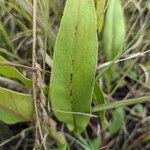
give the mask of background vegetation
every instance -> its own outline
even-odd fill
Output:
[[[135,101],[139,102],[149,98],[150,92],[150,52],[150,0],[121,0],[124,12],[125,18],[126,34],[125,45],[122,53],[118,56],[117,60],[122,60],[114,62],[116,66],[111,83],[106,81],[104,69],[108,66],[104,50],[103,34],[99,33],[99,52],[97,70],[97,75],[100,74],[99,84],[103,93],[98,96],[104,96],[107,103],[117,101],[121,102],[131,98]],[[107,123],[106,120],[100,120],[98,117],[92,116],[87,127],[79,137],[74,136],[66,127],[63,123],[58,121],[55,117],[52,111],[49,112],[50,128],[49,128],[46,142],[46,146],[50,149],[66,149],[67,146],[66,141],[67,140],[71,149],[83,149],[87,150],[108,149],[112,149],[116,150],[121,149],[125,150],[128,149],[146,150],[150,149],[150,106],[149,102],[145,102],[142,104],[140,103],[135,105],[116,108],[118,105],[123,106],[127,104],[123,103],[119,103],[110,105],[103,105],[104,109],[108,109],[106,113]],[[35,68],[33,68],[33,57],[34,40],[33,31],[34,19],[33,6],[30,0],[0,0],[0,63],[0,97],[4,103],[10,105],[9,101],[13,100],[15,105],[22,96],[28,98],[32,93],[32,88],[33,80],[32,76]],[[47,96],[52,64],[52,58],[54,50],[54,46],[60,23],[63,13],[66,0],[47,0],[43,1],[37,0],[38,4],[37,11],[37,25],[36,29],[37,33],[36,52],[37,61],[36,66],[37,72],[40,77],[38,83],[41,87],[42,91],[38,91],[47,101]],[[28,122],[19,123],[21,121],[25,121],[17,117],[18,123],[16,123],[16,115],[12,120],[12,117],[5,119],[8,114],[5,114],[1,106],[0,107],[0,112],[5,115],[0,115],[0,138],[0,149],[10,149],[15,150],[19,149],[28,150],[34,147],[36,137],[35,132],[36,125],[31,121],[30,123],[30,117],[33,112],[31,105],[27,106],[23,100],[21,105],[17,107],[12,104],[11,105],[14,109],[19,109],[25,112]],[[24,95],[18,95],[18,100],[15,93],[4,90],[4,88],[26,94]],[[100,110],[98,106],[94,107],[93,111]],[[95,101],[91,105],[96,106]],[[25,106],[26,106],[29,111],[27,113]],[[93,113],[93,115],[98,115],[98,113]],[[107,9],[107,3],[104,11]],[[108,124],[106,129],[104,126]]]

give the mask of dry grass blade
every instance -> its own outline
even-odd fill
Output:
[[[44,138],[41,125],[40,123],[39,112],[38,106],[37,95],[37,90],[38,92],[37,85],[37,76],[36,72],[34,72],[32,73],[33,89],[33,97],[35,110],[36,120],[35,124],[36,128],[36,136],[34,149],[36,150],[37,148],[41,147],[41,143],[40,143],[43,138],[44,140]],[[37,62],[36,58],[37,60],[36,55],[36,21],[37,15],[36,17],[37,7],[37,0],[34,0],[33,3],[33,43],[32,58],[32,66],[36,71],[36,65],[37,63],[36,60]],[[45,150],[47,149],[45,144],[43,141],[42,146]]]
[[[130,55],[125,57],[125,58],[114,61],[110,61],[103,64],[101,64],[96,68],[99,69],[100,69],[108,66],[112,64],[114,64],[128,60],[133,59],[139,57],[141,57],[145,55],[150,52],[150,50],[148,50],[144,52],[140,52],[133,54]]]

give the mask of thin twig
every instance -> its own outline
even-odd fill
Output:
[[[17,67],[31,71],[35,72],[37,70],[35,68],[25,65],[15,63],[11,62],[0,62],[0,66],[8,66]],[[47,70],[45,70],[45,73],[51,74],[51,72]],[[42,72],[44,71],[42,68],[38,69]]]
[[[8,139],[1,143],[0,142],[0,147],[1,147],[16,139],[16,138],[20,138],[19,137],[25,134],[25,132],[27,132],[33,129],[34,129],[34,127],[30,127],[28,128],[27,128],[23,130],[18,134]]]
[[[40,146],[39,144],[41,143],[39,143],[44,137],[43,138],[42,128],[40,124],[39,114],[37,99],[37,76],[36,72],[32,72],[33,93],[33,97],[35,110],[36,120],[35,127],[36,125],[36,134],[35,136],[36,140],[34,149],[38,149],[36,148]],[[37,61],[36,56],[36,19],[37,15],[36,17],[37,5],[37,0],[33,0],[33,43],[32,58],[32,69],[33,67],[36,71],[36,65]],[[43,144],[44,149],[46,149],[46,146]],[[40,138],[39,140],[38,133],[40,137]]]
[[[119,60],[113,61],[115,62],[111,61],[107,62],[99,65],[97,68],[98,69],[100,69],[106,67],[111,64],[114,63],[114,64],[128,60],[138,57],[141,57],[146,54],[150,52],[150,49],[144,52],[140,52],[133,54],[130,55],[125,58]]]
[[[95,106],[92,110],[92,112],[99,112],[105,110],[114,109],[115,108],[127,106],[132,105],[136,105],[134,104],[141,103],[150,102],[150,96],[142,96],[144,97],[134,98],[133,98],[121,101],[116,101],[109,103]]]
[[[7,62],[0,62],[0,66],[9,66],[18,67],[32,71],[35,71],[35,68],[28,66],[20,64],[9,62],[5,61]]]

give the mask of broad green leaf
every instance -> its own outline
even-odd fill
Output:
[[[123,124],[125,115],[124,108],[120,107],[121,108],[118,108],[113,112],[112,117],[112,122],[111,122],[109,127],[108,128],[110,135],[112,136],[118,132],[122,126]]]
[[[9,78],[18,79],[20,81],[26,86],[30,88],[32,87],[32,80],[31,80],[27,78],[16,69],[15,67],[7,65],[0,64],[0,75],[2,75]],[[8,61],[4,58],[1,56],[0,57],[0,63],[8,63]]]
[[[106,60],[107,61],[111,61],[117,57],[122,52],[124,43],[125,41],[125,24],[123,12],[123,8],[122,8],[120,0],[110,0],[108,3],[108,8],[106,13],[104,29],[103,35],[104,47],[104,52]],[[112,64],[111,69],[109,69],[104,73],[104,77],[106,81],[106,85],[108,86],[108,89],[110,85],[112,80],[114,80],[116,76],[115,71],[116,73],[116,68],[114,64],[113,66]],[[108,91],[110,90],[109,88]]]
[[[57,118],[61,121],[65,122],[70,130],[77,134],[79,134],[87,125],[89,120],[89,116],[85,115],[74,114],[77,112],[86,113],[90,113],[91,108],[92,90],[93,92],[95,74],[97,59],[98,46],[96,28],[96,16],[94,4],[93,0],[68,0],[65,8],[60,27],[55,46],[53,60],[53,64],[51,80],[51,99],[52,107]],[[64,111],[67,113],[60,112],[58,111]]]
[[[102,91],[100,87],[97,82],[95,82],[93,94],[93,98],[96,102],[96,104],[101,105],[101,104],[105,104],[106,102]],[[101,111],[100,113],[100,117],[102,124],[102,125],[104,129],[107,125],[107,121],[105,115],[105,111]]]
[[[4,122],[9,124],[13,124],[18,122],[27,121],[32,121],[33,117],[34,108],[33,103],[32,96],[30,95],[20,93],[10,90],[3,88],[0,87],[0,120]]]
[[[102,30],[104,22],[104,16],[105,10],[106,0],[97,0],[96,3],[97,18],[98,32],[100,33]]]

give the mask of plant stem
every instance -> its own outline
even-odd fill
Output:
[[[121,107],[132,105],[139,103],[150,102],[150,96],[143,96],[145,97],[135,98],[134,98],[122,101],[117,101],[106,104],[99,105],[94,107],[92,110],[92,112],[98,112],[102,111],[116,108]]]
[[[33,98],[35,110],[35,118],[36,116],[35,125],[35,144],[34,148],[35,150],[39,148],[41,144],[41,143],[38,142],[42,142],[40,141],[44,139],[44,137],[42,132],[42,128],[40,123],[39,112],[37,98],[37,72],[34,72],[33,70],[32,74],[32,78],[33,82],[32,81],[33,88],[32,86],[33,94]],[[36,26],[37,13],[36,15],[37,9],[37,0],[33,0],[33,43],[32,47],[33,45],[32,54],[32,69],[33,67],[36,71],[37,66],[36,68],[37,61],[36,54],[36,38],[37,40],[36,28],[37,24]],[[43,142],[43,146],[44,150],[46,150],[46,147],[44,143]]]

